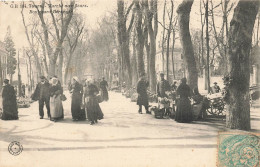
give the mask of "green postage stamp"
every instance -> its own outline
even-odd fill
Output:
[[[220,167],[258,167],[260,166],[259,162],[260,158],[260,134],[246,133],[237,133],[219,132],[218,137],[218,145],[217,166]]]

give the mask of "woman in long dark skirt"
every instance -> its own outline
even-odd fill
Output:
[[[2,108],[3,106],[2,120],[17,120],[18,118],[18,109],[16,100],[16,96],[15,92],[14,87],[9,84],[9,80],[7,79],[4,80],[4,85],[2,93]]]
[[[101,90],[101,96],[103,101],[108,101],[109,97],[108,96],[108,89],[107,91],[108,84],[104,77],[103,76],[102,80],[99,85]]]
[[[175,117],[175,121],[182,123],[186,123],[191,122],[193,118],[192,113],[191,103],[189,99],[189,98],[191,95],[191,91],[190,87],[186,84],[186,78],[183,78],[181,81],[181,83],[177,89],[177,95],[181,96],[177,102],[177,108]]]
[[[87,119],[86,118],[84,114],[82,114],[81,104],[82,102],[83,89],[83,86],[79,83],[79,79],[77,77],[73,77],[72,83],[70,87],[70,91],[72,94],[71,111],[72,115],[72,119],[76,121],[79,120]]]
[[[97,86],[91,81],[87,86],[85,94],[86,100],[86,107],[88,120],[92,122],[89,124],[93,125],[94,123],[98,123],[98,120],[103,119],[103,114],[101,108],[100,108],[98,100],[96,95],[97,95],[99,91],[98,90]]]

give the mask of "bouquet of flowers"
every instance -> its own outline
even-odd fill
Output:
[[[170,106],[170,100],[166,97],[162,98],[158,98],[159,106],[161,108],[169,108]]]
[[[169,104],[170,102],[170,100],[166,97],[162,98],[159,98],[159,102],[162,104]]]

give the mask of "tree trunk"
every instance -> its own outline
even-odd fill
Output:
[[[172,43],[172,51],[171,55],[172,59],[172,65],[173,79],[175,79],[175,72],[174,59],[174,55],[175,41],[175,32],[173,29],[173,34],[172,38],[173,36]]]
[[[178,15],[180,39],[183,50],[183,54],[184,60],[187,70],[187,76],[188,84],[189,84],[191,88],[197,87],[198,79],[198,75],[195,60],[193,48],[192,44],[191,39],[189,28],[190,13],[192,5],[194,0],[183,0],[183,1],[179,6],[177,10]]]
[[[168,82],[170,78],[169,77],[169,62],[170,64],[169,60],[169,56],[170,52],[169,54],[170,50],[169,52],[170,46],[169,47],[170,43],[170,38],[172,30],[172,26],[173,12],[174,4],[173,6],[173,1],[171,0],[171,14],[169,20],[170,24],[169,22],[169,26],[167,32],[167,63],[166,61],[167,65],[166,63],[167,70],[166,68],[167,74],[167,78]]]
[[[0,91],[2,91],[3,83],[3,78],[2,71],[3,73],[2,66],[2,60],[0,57]]]
[[[51,58],[49,61],[49,72],[48,76],[51,77],[49,76],[54,76],[56,71],[56,65],[55,60],[54,62]]]
[[[170,38],[171,30],[168,29],[167,34],[167,42],[166,57],[166,79],[169,80],[169,50]]]
[[[230,81],[227,88],[228,92],[227,99],[227,106],[226,127],[233,129],[250,130],[250,110],[249,85],[250,77],[249,56],[252,40],[252,33],[256,17],[259,7],[259,0],[240,0],[237,5],[234,11],[233,17],[230,23],[230,26],[228,42],[228,69]]]
[[[165,57],[164,53],[165,39],[165,18],[166,4],[166,0],[164,0],[164,4],[163,17],[163,30],[162,45],[162,70],[163,68],[162,72],[164,73],[165,67],[165,59],[164,55]]]
[[[64,81],[67,82],[68,81],[68,77],[69,69],[71,65],[72,54],[73,54],[70,48],[70,52],[66,65],[65,70]]]
[[[138,79],[139,76],[138,75],[137,65],[136,54],[136,34],[134,31],[133,44],[132,42],[133,49],[132,64],[131,62],[132,66],[132,71],[133,77],[132,75],[133,79],[132,79],[133,81],[133,86],[136,86]]]
[[[138,63],[137,67],[138,71],[138,75],[139,77],[143,74],[145,74],[144,59],[144,39],[144,33],[142,29],[142,21],[143,17],[142,12],[141,10],[139,1],[135,1],[135,3],[137,14],[137,22],[136,26],[137,38],[137,56],[138,54],[137,63]]]
[[[149,10],[148,0],[146,0],[144,4],[145,5],[147,21],[147,25],[150,42],[150,58],[149,62],[150,68],[150,87],[152,92],[155,92],[156,90],[156,74],[155,65],[156,47],[156,42],[157,28],[156,24],[158,24],[155,16],[157,15],[157,0],[151,0],[150,3],[150,8]],[[156,21],[155,22],[154,29],[152,24],[153,16]]]
[[[209,59],[210,55],[209,51],[210,53],[209,42],[209,33],[208,26],[209,28],[208,17],[208,0],[206,0],[205,11],[206,27],[206,40],[207,56],[207,64],[206,68],[207,74],[206,78],[207,84],[207,88],[209,94],[210,92],[210,64]]]
[[[146,57],[147,65],[146,70],[147,76],[147,80],[150,81],[150,45],[148,41],[149,41],[148,36],[148,31],[147,24],[144,28],[144,38],[145,42],[144,42],[146,53]]]
[[[63,55],[63,49],[61,49],[59,56],[58,72],[58,77],[61,84],[63,84],[63,77],[62,73],[63,65],[63,58],[64,60]]]
[[[122,70],[123,77],[125,72],[127,77],[127,78],[124,79],[127,81],[127,86],[130,87],[132,83],[132,77],[130,61],[129,38],[129,34],[131,29],[131,25],[127,30],[126,25],[126,18],[124,10],[124,1],[119,0],[117,1],[118,11],[117,9],[118,17],[118,34],[121,57],[122,57]],[[125,68],[124,66],[125,64]]]
[[[258,17],[257,21],[258,19],[257,24],[257,28],[256,32],[257,30],[256,41],[256,46],[258,46],[259,40],[259,31],[260,27],[259,29],[260,21],[260,11],[258,14]]]

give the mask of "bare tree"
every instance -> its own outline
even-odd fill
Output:
[[[34,23],[33,21],[32,26],[30,30],[28,30],[28,25],[26,25],[24,14],[23,10],[25,9],[23,8],[22,8],[21,12],[24,28],[25,26],[25,32],[27,39],[28,42],[31,50],[33,54],[34,58],[36,62],[36,66],[39,77],[40,75],[41,77],[42,73],[40,62],[38,56],[38,52],[36,52],[37,39],[36,41],[35,37],[36,38],[37,25],[37,21],[36,23],[34,19]],[[23,3],[24,5],[24,2]]]
[[[125,2],[121,0],[117,0],[117,4],[118,22],[118,42],[120,50],[121,60],[120,59],[121,73],[121,77],[125,80],[126,80],[127,85],[129,88],[131,84],[132,86],[132,75],[131,70],[130,59],[129,52],[130,54],[129,45],[130,33],[133,25],[134,19],[134,13],[132,13],[132,15],[128,28],[127,27],[127,19],[130,12],[134,3],[133,1],[129,7],[128,7],[126,11],[125,10]],[[123,75],[126,74],[128,75]]]
[[[206,0],[205,8],[205,12],[206,28],[206,46],[207,52],[206,52],[207,54],[206,59],[207,57],[206,62],[207,62],[206,69],[207,87],[208,93],[210,93],[210,59],[209,61],[210,57],[210,53],[209,38],[209,22],[208,20],[209,16],[209,12],[208,8],[209,6],[208,2],[209,4],[208,0]]]
[[[158,24],[157,5],[157,0],[151,0],[150,3],[151,4],[148,4],[148,0],[144,0],[144,5],[146,17],[148,31],[150,43],[149,67],[150,79],[150,87],[152,92],[155,92],[156,90],[156,76],[155,65],[156,47],[156,38],[158,30]]]
[[[144,59],[144,46],[145,42],[144,33],[145,33],[143,29],[143,10],[140,6],[140,1],[138,0],[135,1],[135,5],[137,16],[136,26],[137,42],[137,62],[138,76],[142,76],[140,75],[145,74]]]
[[[73,15],[75,1],[71,0],[70,3],[68,11],[66,15],[64,14],[64,10],[63,1],[61,0],[61,11],[59,15],[61,24],[59,29],[58,24],[58,19],[56,19],[54,14],[52,11],[52,5],[50,1],[48,5],[45,1],[46,0],[42,0],[40,6],[35,5],[35,3],[36,2],[32,1],[36,8],[40,19],[44,34],[44,40],[47,52],[49,59],[49,75],[55,75],[56,69],[56,64],[60,51],[61,51],[63,42],[67,34],[68,27]],[[49,8],[52,20],[52,23],[54,27],[55,31],[55,38],[57,39],[57,43],[55,46],[51,46],[49,37],[49,33],[48,28],[46,24],[46,20],[44,17],[45,6],[46,4],[50,7]]]
[[[68,48],[69,52],[67,58],[65,69],[64,80],[67,81],[68,77],[69,68],[70,66],[71,60],[78,44],[79,40],[82,40],[83,36],[83,28],[84,30],[85,25],[83,19],[78,15],[74,15],[71,21],[71,23],[66,37],[68,45],[70,46]],[[86,34],[84,34],[84,35],[88,35]]]
[[[173,13],[174,5],[173,0],[171,0],[171,8],[170,15],[168,12],[169,18],[169,28],[167,30],[167,44],[166,59],[166,77],[168,81],[169,79],[169,53],[170,51],[169,52],[170,46],[169,46],[170,44],[170,38],[173,28],[172,29],[173,25],[172,26],[173,22],[172,24],[173,20]]]
[[[190,13],[193,2],[193,0],[183,0],[181,4],[178,7],[177,11],[178,15],[179,30],[181,45],[182,43],[184,61],[187,69],[187,76],[188,82],[191,87],[192,88],[197,87],[198,77],[195,60],[193,48],[191,40],[190,32],[189,27]]]

